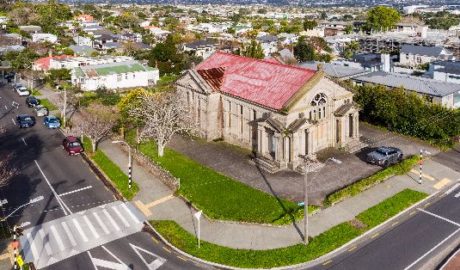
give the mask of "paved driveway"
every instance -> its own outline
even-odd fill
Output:
[[[447,166],[451,168],[456,171],[460,172],[460,147],[459,145],[446,152],[441,152],[434,157],[434,160]]]
[[[220,142],[207,142],[176,136],[168,146],[187,155],[197,161],[253,187],[279,197],[297,201],[303,201],[303,175],[292,171],[283,171],[273,174],[268,173],[259,169],[249,162],[251,152]],[[321,154],[321,158],[334,157],[342,161],[342,164],[328,163],[321,171],[309,174],[309,187],[311,204],[320,204],[326,195],[357,180],[370,175],[379,170],[380,167],[367,164],[362,160],[369,148],[358,153],[352,154],[332,149]],[[422,147],[433,154],[439,153],[437,149],[416,140],[383,131],[371,126],[362,124],[360,129],[362,140],[372,147],[383,145],[393,146],[401,148],[406,155],[417,154]]]

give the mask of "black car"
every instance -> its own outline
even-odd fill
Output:
[[[385,167],[386,167],[392,164],[396,164],[397,163],[403,159],[403,154],[401,150],[397,148],[393,147],[389,147],[383,146],[385,147],[380,147],[373,151],[367,154],[367,162]]]
[[[36,122],[35,117],[25,114],[21,114],[23,115],[18,115],[16,118],[18,126],[21,128],[25,128],[34,126]]]
[[[26,104],[29,108],[34,107],[40,104],[40,100],[34,96],[28,96],[26,99]]]

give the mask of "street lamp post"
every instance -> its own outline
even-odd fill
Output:
[[[309,225],[308,212],[308,173],[310,172],[309,167],[312,163],[312,161],[309,157],[304,155],[300,155],[300,157],[304,159],[304,167],[305,165],[304,172],[304,244],[308,246],[309,240],[309,233],[308,229]],[[324,163],[325,164],[329,161],[331,161],[337,164],[341,164],[343,162],[333,157],[327,159]]]
[[[131,146],[127,143],[125,141],[119,140],[117,141],[113,141],[111,142],[115,144],[119,143],[124,144],[128,146],[128,188],[131,189],[132,185],[132,161]]]

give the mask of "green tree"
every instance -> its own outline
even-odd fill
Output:
[[[315,50],[313,46],[309,43],[307,43],[305,37],[301,37],[296,45],[295,44],[294,50],[294,54],[296,58],[299,62],[312,61],[316,60],[315,59]]]
[[[352,41],[346,44],[343,52],[343,56],[347,59],[351,59],[354,55],[356,53],[360,50],[360,44],[356,41]]]
[[[314,20],[310,20],[306,19],[303,24],[304,31],[305,30],[310,30],[314,29],[317,25],[317,22]]]
[[[249,57],[260,59],[263,59],[265,55],[264,54],[261,44],[254,39],[252,39],[249,45],[244,48],[243,51],[243,55]]]
[[[350,34],[352,33],[354,29],[352,25],[347,25],[344,30],[344,31],[346,34]]]
[[[13,68],[17,70],[24,69],[30,69],[32,66],[32,62],[36,59],[38,58],[38,54],[37,54],[32,50],[28,48],[26,48],[26,49],[20,52],[9,52],[5,55],[5,59],[10,62]]]
[[[399,12],[395,9],[390,7],[384,6],[377,6],[372,8],[367,12],[367,16],[366,25],[369,30],[384,31],[388,30],[393,28],[398,21],[400,20],[400,16]]]

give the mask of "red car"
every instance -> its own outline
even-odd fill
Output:
[[[63,141],[63,145],[64,149],[68,152],[69,155],[74,155],[81,154],[84,150],[84,149],[80,141],[77,137],[73,136],[67,136]]]

